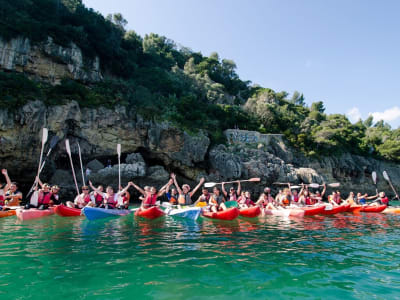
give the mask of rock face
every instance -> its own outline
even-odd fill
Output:
[[[81,50],[73,43],[71,42],[68,47],[63,47],[54,43],[50,36],[48,40],[37,45],[32,45],[28,38],[18,37],[7,41],[0,38],[0,69],[25,73],[35,78],[47,81],[53,84],[57,84],[64,78],[69,78],[89,82],[99,81],[103,78],[100,69],[100,63],[99,58],[89,59],[84,57]]]

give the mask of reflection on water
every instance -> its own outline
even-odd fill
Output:
[[[320,216],[301,218],[271,216],[261,219],[238,219],[230,222],[205,220],[194,221],[167,217],[152,221],[136,219],[132,216],[90,222],[83,218],[63,218],[56,216],[19,223],[12,217],[0,220],[0,298],[42,299],[44,289],[52,292],[51,297],[110,299],[133,297],[170,299],[215,297],[220,298],[340,298],[392,298],[399,293],[400,220],[397,215],[361,214],[355,215]]]

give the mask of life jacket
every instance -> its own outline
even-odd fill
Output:
[[[242,204],[244,204],[248,206],[253,206],[254,204],[254,203],[250,198],[244,197],[240,197],[239,203]]]
[[[305,198],[305,205],[313,205],[315,204],[315,200],[309,196],[308,196],[306,197]]]
[[[191,205],[192,203],[191,197],[189,193],[185,194],[180,194],[178,198],[178,203],[184,205]]]
[[[281,201],[282,205],[285,206],[289,206],[291,201],[289,200],[291,199],[286,196],[284,196],[284,197]]]
[[[359,199],[359,203],[362,204],[366,204],[366,199],[363,197]]]
[[[4,192],[1,188],[0,193],[0,206],[4,206],[5,205],[5,201]]]
[[[53,203],[58,204],[59,202],[59,195],[57,194],[53,194],[52,192],[51,199],[53,202]]]
[[[173,204],[174,205],[178,204],[178,199],[177,195],[169,195],[169,203]]]
[[[87,205],[87,203],[91,202],[90,194],[88,194],[84,197],[84,201]]]
[[[339,205],[340,205],[342,201],[340,197],[336,197],[334,200],[336,204],[337,203]]]
[[[158,195],[156,194],[151,195],[147,196],[145,200],[144,201],[143,205],[147,208],[148,207],[155,206],[157,201]]]
[[[106,204],[112,207],[113,209],[118,204],[118,200],[119,194],[117,193],[118,194],[113,194],[113,196],[111,197],[108,196],[108,194],[104,194],[106,195]]]
[[[209,193],[207,196],[203,195],[200,197],[200,201],[198,202],[204,202],[208,203],[209,200],[211,196]]]
[[[15,196],[21,192],[17,190],[15,192],[11,192],[10,190],[6,192],[6,196],[11,196],[13,197],[9,200],[8,201],[8,205],[11,206],[18,206],[20,204],[20,200]]]
[[[220,206],[223,201],[223,199],[224,199],[222,195],[217,196],[216,197],[213,193],[211,200],[215,205]]]
[[[94,195],[94,199],[96,206],[98,206],[102,204],[104,199],[102,195],[98,193],[97,193],[95,197]]]
[[[296,203],[300,202],[299,201],[299,195],[292,195],[292,201]]]
[[[385,198],[381,198],[380,200],[382,204],[387,205],[389,204],[389,200],[388,197],[383,197]]]
[[[43,205],[48,205],[50,202],[52,193],[50,192],[46,192],[46,193],[42,191],[39,193],[38,202],[38,206]]]
[[[238,202],[238,198],[236,193],[232,194],[230,194],[229,197],[229,201],[234,201]]]

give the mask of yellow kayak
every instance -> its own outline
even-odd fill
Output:
[[[400,207],[389,207],[385,209],[382,213],[398,214],[400,214]]]

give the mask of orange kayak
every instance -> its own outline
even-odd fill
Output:
[[[7,211],[0,211],[0,218],[4,217],[8,217],[11,216],[16,215],[16,211],[14,210],[9,210]]]
[[[400,214],[400,207],[388,207],[383,211],[381,212],[383,213],[396,214]]]

